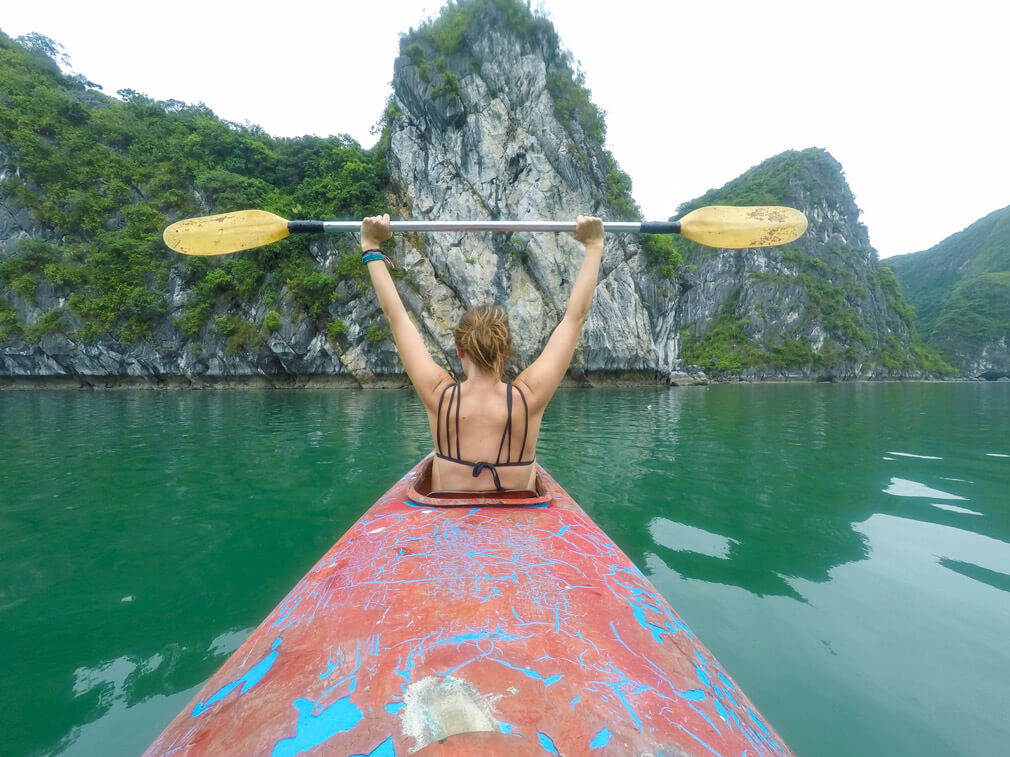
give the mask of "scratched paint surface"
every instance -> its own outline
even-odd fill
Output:
[[[147,755],[270,754],[406,755],[428,744],[410,726],[411,701],[423,687],[468,692],[480,710],[481,730],[495,730],[504,751],[509,743],[546,755],[653,753],[657,755],[777,755],[792,754],[742,691],[637,568],[545,472],[540,473],[552,498],[548,505],[531,507],[437,508],[409,502],[407,485],[420,463],[379,500],[294,588],[149,748]],[[451,723],[428,724],[447,735],[476,728]],[[425,719],[439,721],[438,709],[425,710]],[[437,742],[424,752],[437,754]]]

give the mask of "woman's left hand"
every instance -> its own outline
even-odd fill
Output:
[[[379,216],[367,217],[363,219],[361,226],[361,249],[364,251],[378,248],[381,243],[387,240],[391,237],[389,213]]]
[[[576,220],[576,229],[574,235],[575,239],[586,245],[597,243],[602,245],[604,237],[604,229],[602,220],[597,217],[579,215]]]

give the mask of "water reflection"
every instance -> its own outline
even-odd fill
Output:
[[[1010,512],[1002,505],[1010,488],[1010,467],[978,451],[979,438],[973,448],[955,447],[960,452],[952,458],[948,456],[942,462],[909,460],[892,462],[892,475],[883,491],[892,497],[881,510],[910,519],[945,525],[1010,542]],[[902,470],[894,471],[893,465],[898,465]]]
[[[875,508],[872,493],[825,474],[837,464],[839,435],[849,423],[845,408],[816,393],[799,407],[784,394],[795,387],[758,387],[772,392],[755,392],[746,387],[716,387],[683,391],[609,392],[586,404],[569,395],[559,396],[555,429],[574,426],[590,447],[565,469],[554,473],[639,566],[653,553],[684,577],[739,586],[759,595],[780,595],[801,599],[786,577],[795,576],[823,582],[834,565],[866,557],[865,539],[850,527],[852,522],[867,517]],[[657,516],[723,539],[727,549],[720,555],[679,548],[670,539],[657,539],[648,527]],[[545,450],[545,462],[554,467]]]
[[[933,507],[951,512],[959,513],[977,516],[982,516],[983,514],[979,512],[954,505],[939,503],[931,503]]]
[[[654,541],[658,545],[674,551],[682,551],[700,554],[719,559],[728,559],[731,546],[737,542],[717,534],[713,534],[698,528],[675,522],[662,518],[655,518],[649,524],[649,531]]]
[[[919,482],[893,477],[887,487],[883,491],[887,494],[906,497],[951,500],[967,500],[961,496],[929,487]]]
[[[960,574],[1002,591],[1010,592],[1010,573],[993,570],[968,562],[942,557],[938,562],[942,566]]]
[[[1010,541],[1010,513],[994,505],[1010,486],[1006,471],[998,471],[979,450],[1010,410],[1010,399],[1003,393],[974,394],[962,385],[864,385],[728,386],[670,391],[612,391],[593,394],[591,403],[578,392],[560,394],[548,412],[540,458],[639,566],[653,554],[683,577],[738,586],[760,596],[802,597],[793,578],[825,583],[833,567],[868,557],[867,537],[855,526],[879,512],[989,533]],[[688,528],[680,536],[701,532],[721,541],[722,551],[692,549],[656,531],[656,520]],[[976,496],[986,523],[966,523],[962,510],[923,506],[923,499],[967,502]],[[963,483],[940,485],[941,478]]]
[[[790,629],[789,639],[775,654],[787,680],[815,681],[777,725],[800,734],[791,745],[799,753],[871,754],[880,755],[955,754],[1002,754],[1008,735],[1003,702],[1010,661],[1005,639],[1010,616],[1010,601],[997,583],[1010,567],[1010,549],[1005,542],[949,526],[878,513],[856,526],[869,545],[868,559],[835,567],[828,584],[796,580],[796,588],[811,601],[783,611],[782,625]],[[795,690],[771,680],[778,701],[797,699]],[[829,639],[834,656],[819,649],[817,639]],[[822,736],[802,724],[818,721]]]

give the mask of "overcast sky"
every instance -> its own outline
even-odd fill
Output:
[[[841,163],[880,256],[924,250],[992,211],[1010,204],[1009,1],[961,0],[957,3],[846,0],[842,2],[765,0],[704,2],[548,0],[540,5],[582,67],[595,103],[607,111],[608,146],[634,183],[633,193],[649,220],[667,219],[679,204],[732,179],[759,162],[786,149],[824,147]],[[367,147],[387,97],[400,34],[438,11],[435,0],[373,0],[363,3],[290,1],[273,4],[179,0],[168,3],[49,0],[6,4],[0,15],[0,29],[12,37],[38,31],[63,45],[73,67],[112,94],[127,87],[156,98],[205,104],[225,120],[254,123],[275,136],[349,134]]]

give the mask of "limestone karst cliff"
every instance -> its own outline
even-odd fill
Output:
[[[883,263],[893,269],[904,293],[915,309],[924,337],[950,359],[964,375],[991,378],[1010,377],[1010,207],[1005,207],[986,216],[927,250],[888,258]]]
[[[789,246],[715,254],[689,243],[681,244],[688,271],[681,276],[679,294],[667,309],[665,322],[657,328],[657,340],[683,363],[692,361],[714,370],[746,375],[863,378],[940,375],[952,372],[937,354],[923,344],[915,330],[913,316],[888,270],[881,270],[840,165],[826,151],[813,148],[776,155],[725,186],[680,207],[681,212],[707,204],[783,204],[803,210],[810,223],[807,233]]]
[[[0,113],[0,377],[66,376],[85,384],[120,376],[205,380],[262,377],[273,384],[336,376],[361,384],[402,381],[400,364],[349,237],[290,241],[223,260],[182,259],[160,245],[160,228],[181,217],[260,205],[289,217],[356,217],[388,208],[395,216],[415,218],[571,218],[582,212],[619,220],[637,215],[628,180],[604,145],[605,123],[551,24],[514,0],[472,0],[451,5],[437,18],[403,37],[379,144],[368,152],[342,138],[281,140],[215,120],[210,112],[178,103],[156,103],[133,92],[116,102],[62,76],[37,56],[27,60],[8,38],[0,38],[0,74],[48,123],[41,145],[24,140],[24,111]],[[891,277],[880,272],[839,165],[822,150],[780,155],[681,209],[703,204],[789,204],[804,210],[812,223],[806,236],[791,247],[737,252],[709,250],[678,239],[608,235],[598,292],[571,371],[574,382],[618,376],[657,380],[697,367],[718,376],[862,378],[933,375],[944,368],[916,339],[909,311]],[[451,328],[463,308],[492,299],[506,304],[518,338],[511,371],[536,355],[560,316],[580,260],[581,246],[566,234],[440,234],[398,237],[390,255],[401,264],[397,286],[434,355],[455,370]],[[66,152],[86,145],[89,159],[72,171]],[[160,157],[164,149],[180,150],[183,159]]]
[[[602,145],[602,118],[588,101],[573,109],[573,96],[581,93],[551,25],[540,20],[518,29],[495,3],[485,3],[459,36],[448,42],[424,29],[407,37],[395,66],[389,157],[395,208],[415,218],[498,219],[572,219],[581,212],[616,220],[631,204],[626,196],[607,198],[607,186],[619,169]],[[581,246],[567,235],[446,234],[411,239],[404,249],[404,262],[425,295],[416,312],[433,347],[453,361],[451,328],[463,308],[491,300],[505,303],[519,338],[511,365],[526,364],[538,353],[565,309],[569,287],[581,264]],[[638,283],[647,273],[637,238],[610,235],[606,244],[599,288],[574,365],[575,372],[655,371],[657,366],[649,315]]]

